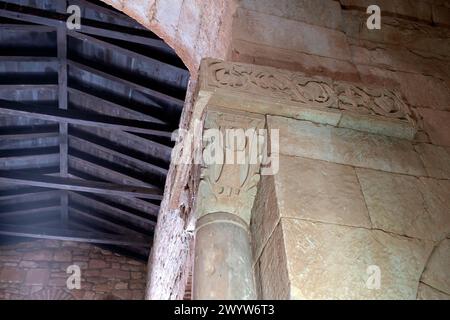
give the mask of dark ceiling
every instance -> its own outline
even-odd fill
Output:
[[[149,252],[162,196],[172,148],[171,133],[177,128],[185,97],[189,73],[174,51],[155,35],[125,15],[98,1],[76,0],[63,1],[47,0],[0,1],[0,244],[14,237],[61,239],[90,242],[145,260]],[[66,8],[70,5],[79,5],[82,14],[80,30],[68,30]]]

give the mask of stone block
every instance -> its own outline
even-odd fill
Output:
[[[427,178],[418,178],[410,176],[394,174],[372,170],[356,168],[356,170],[367,205],[372,223],[374,228],[397,234],[417,238],[438,241],[446,237],[450,232],[450,182]]]
[[[25,273],[23,270],[11,267],[3,267],[0,271],[0,282],[2,283],[6,282],[7,283],[22,283],[24,279],[25,275]]]
[[[381,231],[311,222],[294,219],[282,218],[282,222],[291,289],[291,299],[416,299],[418,285],[422,271],[433,246],[432,242],[391,235]],[[367,270],[371,266],[376,266],[380,272],[380,285],[379,289],[367,287],[369,276],[375,276]]]
[[[419,285],[417,299],[420,300],[450,300],[450,295],[446,294],[427,285],[423,283],[420,283]]]
[[[427,174],[431,177],[443,179],[450,179],[450,148],[443,147],[430,144],[419,144],[415,146],[415,147],[424,165]]]
[[[245,0],[241,2],[240,7],[250,10],[285,18],[293,20],[300,21],[315,25],[326,27],[332,29],[341,29],[342,27],[341,7],[337,1],[323,0],[280,0],[275,2],[271,0]]]
[[[32,269],[27,272],[25,280],[25,284],[28,285],[40,285],[45,286],[47,283],[49,279],[50,273],[48,269]]]
[[[91,269],[98,269],[105,268],[109,267],[109,264],[103,260],[97,259],[92,259],[89,261],[88,268]]]
[[[34,251],[28,252],[24,254],[23,260],[36,261],[51,261],[53,256],[51,251],[49,250],[36,250]]]
[[[348,60],[351,57],[345,34],[341,32],[327,28],[316,26],[302,22],[238,8],[233,27],[233,38],[259,44],[300,52],[344,60]],[[294,29],[296,37],[291,36]]]
[[[418,108],[417,107],[417,111],[423,120],[424,129],[429,136],[432,143],[437,145],[446,146],[450,147],[450,111],[442,111],[430,109]],[[450,107],[450,100],[449,105]]]
[[[425,171],[418,155],[414,150],[412,143],[407,140],[372,134],[344,128],[337,128],[330,126],[320,125],[309,122],[280,117],[268,116],[268,125],[270,129],[280,129],[280,153],[285,155],[296,156],[332,162],[360,167],[371,168],[391,172],[395,172],[416,175],[425,175]]]
[[[260,275],[261,283],[262,299],[267,299],[284,300],[289,299],[290,295],[289,277],[288,272],[285,247],[282,228],[280,224],[278,224],[265,247],[260,259],[259,264]]]
[[[256,260],[260,257],[261,253],[269,238],[279,221],[278,201],[275,188],[274,176],[262,176],[259,185],[251,217],[251,222],[250,227],[252,238],[251,246],[252,245],[253,258]]]
[[[59,250],[55,252],[53,258],[54,261],[63,262],[68,262],[72,260],[72,255],[70,251],[71,250]]]
[[[430,286],[450,296],[450,239],[446,239],[439,243],[434,250],[423,273],[421,281]]]
[[[353,167],[322,161],[296,157],[280,156],[280,171],[275,177],[276,192],[280,215],[286,217],[353,226],[371,228],[369,216],[355,171]]]

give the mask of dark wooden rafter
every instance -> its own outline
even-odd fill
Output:
[[[68,107],[67,76],[67,45],[66,40],[67,34],[65,26],[59,25],[57,28],[57,52],[59,65],[58,76],[58,86],[59,90],[58,101],[58,108],[61,110],[67,111]],[[60,146],[59,145],[60,161],[60,176],[66,178],[68,175],[68,122],[59,122]],[[60,201],[61,211],[61,221],[64,226],[67,226],[69,210],[68,203],[68,196],[67,192],[62,192]]]
[[[160,39],[125,15],[94,0],[72,0],[51,2],[49,11],[43,10],[44,6],[31,0],[26,6],[0,0],[0,235],[35,238],[86,241],[134,254],[145,259],[148,253],[157,218],[172,148],[171,135],[177,125],[187,85],[188,73],[172,49]],[[77,4],[82,8],[82,30],[67,30],[66,25],[66,5]],[[15,38],[21,47],[15,48]]]
[[[0,171],[0,182],[17,185],[23,185],[62,190],[78,191],[127,197],[135,197],[147,199],[162,200],[162,194],[161,190],[153,188],[147,188],[138,186],[124,185],[118,185],[104,182],[90,181],[86,181],[78,179],[57,177],[45,175],[38,175],[13,173]]]

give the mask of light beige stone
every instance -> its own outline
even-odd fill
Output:
[[[450,296],[423,283],[420,283],[419,285],[417,299],[420,300],[450,300]]]
[[[261,283],[262,299],[289,299],[290,295],[290,289],[288,272],[285,247],[283,236],[283,231],[279,223],[267,244],[260,259],[260,267],[259,265]]]
[[[233,34],[236,39],[243,40],[254,43],[258,43],[290,50],[323,56],[347,60],[351,57],[349,47],[344,33],[331,29],[313,25],[302,22],[239,8],[237,11],[237,16],[233,28]],[[296,30],[296,36],[292,37],[292,30]]]
[[[367,205],[372,223],[374,228],[411,237],[436,241],[443,240],[450,232],[450,185],[435,179],[425,178],[419,178],[366,169],[356,169],[356,170]]]
[[[276,1],[268,0],[245,0],[241,2],[243,8],[293,20],[302,21],[310,24],[327,27],[333,29],[341,29],[342,21],[340,4],[336,1],[324,0],[280,0]]]
[[[421,281],[428,285],[445,293],[450,295],[450,239],[445,239],[435,248],[430,258],[422,276]]]
[[[258,187],[258,191],[256,197],[251,216],[251,222],[250,227],[252,242],[251,241],[254,262],[259,258],[264,247],[275,228],[278,223],[280,217],[278,207],[278,203],[275,188],[274,176],[261,176],[261,180]]]
[[[424,129],[428,134],[433,144],[444,146],[450,146],[450,112],[446,111],[433,110],[431,109],[418,108],[417,111],[419,115],[423,118]],[[449,101],[449,107],[450,105],[450,99]]]
[[[268,125],[270,129],[280,129],[280,153],[288,155],[328,161],[338,163],[387,171],[417,175],[426,175],[423,166],[410,141],[361,132],[349,129],[321,125],[287,118],[268,116]]]
[[[325,224],[299,220],[282,218],[282,225],[288,265],[289,276],[291,283],[291,298],[296,299],[416,299],[418,285],[421,274],[432,248],[432,242],[390,235],[381,231]],[[366,285],[370,275],[367,270],[372,265],[378,266],[381,273],[380,289],[369,289]]]
[[[429,144],[420,144],[415,146],[415,148],[419,154],[421,159],[423,162],[427,174],[431,177],[437,178],[450,179],[450,149],[445,147],[437,146]]]
[[[280,171],[275,177],[276,190],[280,213],[282,217],[288,217],[346,225],[370,228],[371,224],[364,200],[354,168],[327,162],[296,157],[280,156]]]

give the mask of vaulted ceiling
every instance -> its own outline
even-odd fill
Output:
[[[0,243],[10,237],[56,239],[84,241],[106,246],[119,252],[145,259],[148,255],[169,166],[172,147],[171,132],[177,128],[185,96],[189,74],[175,52],[153,33],[147,30],[128,17],[99,1],[88,0],[11,0],[0,2]],[[81,29],[68,30],[66,7],[77,4],[81,9]]]

